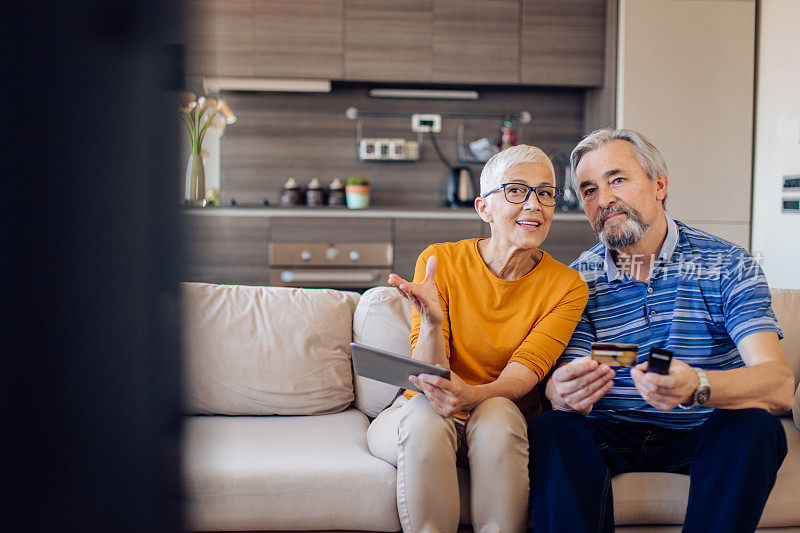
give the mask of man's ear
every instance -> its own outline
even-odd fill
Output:
[[[491,210],[488,204],[487,199],[482,196],[479,196],[475,199],[474,204],[475,208],[482,220],[487,223],[491,223],[492,221]]]
[[[666,198],[668,185],[668,175],[660,175],[656,181],[656,188],[657,200],[661,202]]]

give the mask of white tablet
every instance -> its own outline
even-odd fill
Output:
[[[420,392],[407,378],[412,375],[431,374],[450,379],[450,371],[444,368],[381,350],[355,343],[350,343],[351,353],[355,373],[361,376],[397,386],[402,388]]]

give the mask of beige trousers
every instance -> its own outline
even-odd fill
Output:
[[[525,530],[529,493],[527,432],[525,419],[514,403],[505,398],[491,398],[478,405],[465,421],[442,417],[432,409],[426,395],[418,395],[409,400],[401,396],[372,422],[366,435],[371,454],[397,466],[397,506],[404,533],[455,533],[459,526],[460,504],[456,465],[468,461],[470,480],[470,511],[474,533],[519,533]]]

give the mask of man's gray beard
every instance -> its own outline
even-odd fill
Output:
[[[601,242],[607,247],[614,250],[630,247],[638,243],[642,240],[650,225],[645,222],[639,213],[629,207],[617,204],[615,207],[601,211],[598,220],[603,220],[609,215],[618,212],[625,213],[628,217],[621,228],[616,228],[611,234],[606,227],[594,228]]]

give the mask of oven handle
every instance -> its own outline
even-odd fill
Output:
[[[356,270],[343,272],[341,271],[326,273],[328,272],[316,272],[310,273],[301,271],[283,270],[280,275],[281,281],[285,283],[290,283],[294,282],[301,283],[353,283],[372,282],[377,281],[380,274],[375,270]]]

